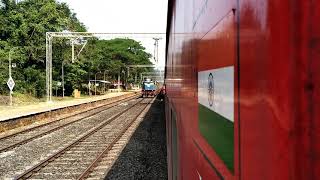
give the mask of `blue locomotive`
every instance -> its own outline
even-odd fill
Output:
[[[150,96],[154,97],[156,94],[157,87],[155,83],[150,79],[145,79],[142,83],[142,97],[146,97]]]

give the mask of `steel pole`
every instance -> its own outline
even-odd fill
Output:
[[[12,77],[11,74],[11,49],[9,52],[9,78]]]
[[[64,85],[64,61],[62,61],[62,69],[61,67],[62,71],[62,96],[64,99],[64,94],[65,90]]]
[[[88,82],[89,80],[88,85],[88,95],[91,96],[91,88],[90,75],[90,69],[88,73],[89,77],[88,77],[89,79]]]
[[[157,40],[156,46],[156,50],[157,58],[156,56],[157,60],[156,63],[158,64],[159,61],[158,56],[158,47],[159,45]]]
[[[11,53],[12,49],[10,49],[9,54],[9,80],[12,76],[11,75]],[[9,105],[12,106],[12,91],[10,88],[9,97]]]
[[[95,75],[95,97],[96,95],[96,78],[97,72]]]
[[[46,33],[46,90],[47,102],[51,101],[50,100],[49,85],[49,33]]]
[[[90,85],[90,81],[89,79],[88,86],[88,95],[91,96],[90,89],[91,83]]]
[[[117,84],[118,88],[118,93],[120,90],[120,72],[118,75],[118,86]]]
[[[52,102],[52,39],[53,38],[49,37],[49,102]]]
[[[72,49],[72,63],[74,63],[74,40],[71,41]]]
[[[104,81],[106,81],[106,69],[104,72]],[[104,82],[104,93],[105,95],[106,87],[106,82]]]
[[[124,82],[123,83],[126,91],[127,89],[127,80],[126,71],[123,72],[124,74],[123,78],[124,76]]]
[[[137,73],[135,73],[135,83],[136,85],[137,77]]]
[[[156,41],[155,39],[154,48],[154,60],[156,63]]]

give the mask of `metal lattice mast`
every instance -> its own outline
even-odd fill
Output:
[[[152,38],[155,40],[154,47],[154,59],[157,64],[159,60],[158,57],[158,52],[159,44],[159,40],[163,39],[161,38]]]
[[[46,35],[46,86],[47,102],[51,102],[52,100],[52,44],[53,38],[67,38],[74,39],[85,38],[89,38],[98,36],[102,36],[110,38],[154,38],[155,34],[157,36],[163,36],[166,34],[164,33],[100,33],[80,32],[47,32]],[[163,39],[159,37],[158,37],[155,39]]]
[[[49,65],[50,67],[49,58],[49,33],[46,33],[46,86],[47,102],[51,101],[50,100],[50,77],[49,73],[50,75],[50,70]]]

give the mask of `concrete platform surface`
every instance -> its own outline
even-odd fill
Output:
[[[105,95],[88,97],[89,98],[75,99],[63,101],[49,102],[51,103],[45,102],[41,102],[37,104],[28,105],[20,106],[11,106],[13,107],[8,106],[7,108],[3,109],[0,110],[0,123],[1,121],[5,121],[7,120],[21,117],[40,113],[54,110],[67,107],[96,101],[110,98],[127,94],[131,93],[133,92],[112,92],[114,93],[109,93]]]

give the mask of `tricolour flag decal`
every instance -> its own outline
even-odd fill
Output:
[[[198,72],[198,94],[199,116],[199,126],[200,132],[207,141],[213,148],[220,157],[225,163],[228,168],[233,172],[234,156],[234,66],[228,66],[226,67],[202,71]]]

